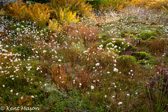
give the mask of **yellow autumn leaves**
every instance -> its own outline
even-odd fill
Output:
[[[10,16],[13,16],[19,19],[24,20],[30,20],[34,22],[35,22],[37,27],[46,27],[51,30],[55,32],[60,31],[63,24],[64,25],[71,25],[69,24],[78,22],[80,17],[84,16],[88,17],[93,15],[91,6],[87,4],[86,5],[84,0],[61,0],[63,1],[57,0],[51,0],[51,2],[46,4],[35,3],[35,4],[19,2],[13,3],[8,4],[6,10]]]
[[[132,0],[131,3],[131,5],[136,5],[145,6],[147,8],[158,8],[159,9],[163,7],[167,7],[168,9],[168,0]]]
[[[7,10],[9,14],[9,15],[13,16],[19,19],[27,20],[31,20],[31,21],[35,22],[38,27],[45,27],[50,17],[50,12],[52,11],[48,9],[46,5],[42,4],[35,3],[34,5],[28,5],[21,2],[22,3],[17,2],[16,3],[12,3],[8,5],[7,6]]]

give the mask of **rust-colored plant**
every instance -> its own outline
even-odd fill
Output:
[[[73,36],[79,39],[83,39],[85,44],[89,42],[95,42],[97,40],[98,36],[98,35],[100,32],[100,30],[95,27],[91,26],[88,26],[81,23],[80,25],[76,25],[75,28],[74,28],[71,30],[69,30],[68,35],[68,36],[73,37]]]
[[[167,44],[166,46],[167,41],[164,39],[159,39],[157,40],[148,42],[149,51],[153,54],[158,55],[163,54],[166,49]]]

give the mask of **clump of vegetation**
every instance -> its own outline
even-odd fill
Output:
[[[137,65],[137,59],[133,56],[125,55],[120,56],[117,60],[118,67],[119,67],[124,74],[127,74],[131,69],[135,70],[138,66]]]
[[[110,10],[114,10],[118,9],[118,10],[122,8],[129,3],[127,3],[127,0],[119,0],[121,1],[113,0],[88,0],[86,1],[93,5],[93,8],[100,11],[106,11],[112,9]]]
[[[160,111],[168,110],[167,109],[168,97],[167,92],[168,94],[168,83],[167,85],[168,80],[167,76],[166,76],[168,72],[166,72],[167,69],[159,67],[157,68],[158,70],[158,75],[154,77],[152,77],[150,78],[150,82],[146,83],[146,92],[147,92],[149,97],[152,102],[156,102],[152,105],[155,110],[159,112]]]
[[[132,46],[130,44],[125,42],[124,40],[118,39],[110,39],[106,40],[103,44],[103,48],[114,50],[116,53],[119,53],[123,51],[130,46]]]
[[[0,16],[4,15],[5,13],[6,12],[2,9],[0,9]]]
[[[132,4],[138,5],[141,6],[146,6],[146,8],[156,8],[161,9],[163,7],[168,7],[167,4],[168,6],[168,2],[165,0],[132,0],[131,3]]]
[[[36,3],[32,5],[28,5],[24,3],[20,2],[15,2],[17,3],[12,3],[7,5],[6,9],[9,14],[10,15],[15,17],[19,19],[22,19],[29,20],[29,19],[36,23],[37,26],[41,27],[45,27],[47,24],[49,20],[50,16],[50,11],[45,4],[42,4]]]
[[[148,30],[144,30],[140,32],[139,37],[140,38],[143,40],[146,40],[153,36],[157,36],[157,33],[154,31]]]
[[[142,60],[143,59],[147,60],[151,57],[150,56],[148,53],[144,52],[134,52],[132,55],[136,57],[137,60]]]
[[[17,53],[21,54],[21,59],[27,58],[31,55],[33,55],[32,47],[30,46],[22,45],[24,46],[18,46],[15,48],[13,48],[13,52],[16,53]]]
[[[90,43],[96,42],[98,38],[98,35],[100,31],[97,27],[94,27],[83,24],[85,23],[81,23],[78,25],[74,25],[73,28],[69,28],[68,32],[67,33],[68,37],[69,37],[71,42],[74,41],[78,40],[79,41],[82,39],[84,41],[85,45],[89,44]]]
[[[148,41],[147,45],[149,48],[149,50],[152,54],[157,55],[163,54],[167,48],[166,46],[168,45],[166,44],[167,40],[165,39],[156,39],[158,40]]]
[[[61,23],[60,25],[56,19],[51,19],[53,20],[49,20],[49,24],[48,29],[54,32],[61,32]]]
[[[71,12],[72,10],[72,13],[76,13],[77,15],[81,17],[84,16],[89,17],[93,16],[92,9],[91,5],[85,3],[85,0],[61,0],[63,1],[57,0],[51,0],[51,3],[50,1],[49,5],[53,10],[57,10],[57,8],[61,8],[60,7],[64,9],[68,8]],[[59,13],[58,10],[57,13]]]

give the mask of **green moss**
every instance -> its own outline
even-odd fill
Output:
[[[146,60],[139,60],[138,63],[139,64],[145,65],[146,64]]]
[[[133,51],[137,51],[137,48],[134,46],[133,45],[131,50]]]
[[[102,35],[101,40],[105,40],[104,41],[108,39],[108,36],[106,35]]]
[[[103,44],[103,48],[105,48],[108,43],[112,42],[112,39],[110,39],[106,40]]]
[[[150,64],[148,65],[154,65],[155,63],[155,59],[153,58],[149,60],[140,60],[136,63],[144,65]]]
[[[152,36],[157,36],[157,32],[156,31],[148,30],[142,30],[139,35],[139,38],[143,39],[141,40],[146,40]]]
[[[148,42],[149,41],[157,40],[159,38],[155,36],[150,36],[152,37],[148,38]]]
[[[117,53],[120,53],[121,52],[129,46],[131,45],[128,44],[123,40],[118,39],[114,38],[116,39],[109,39],[103,43],[103,48],[112,49]]]
[[[127,33],[129,32],[125,31],[122,30],[120,33],[120,35],[122,38],[127,37],[128,34]]]
[[[136,58],[133,56],[125,55],[123,55],[118,58],[118,62],[129,62],[136,63]]]
[[[136,59],[134,56],[125,55],[120,56],[117,60],[118,66],[122,72],[127,74],[128,71],[132,69],[136,69],[135,68],[137,64]]]
[[[148,53],[144,52],[136,52],[131,54],[136,57],[137,60],[148,59],[150,58],[150,55]]]

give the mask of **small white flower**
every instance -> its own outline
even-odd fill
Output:
[[[95,86],[91,85],[91,89],[94,89],[94,87]]]
[[[127,96],[130,96],[130,94],[127,94]]]
[[[118,105],[122,105],[123,103],[124,102],[119,102]]]
[[[14,75],[10,75],[10,78],[14,77]]]
[[[23,96],[20,98],[23,99]]]
[[[114,72],[118,72],[118,69],[116,68],[113,69]]]
[[[75,84],[75,80],[73,80],[73,84]]]
[[[18,93],[15,94],[18,96]]]
[[[107,96],[108,95],[103,96],[106,98]]]
[[[39,70],[41,68],[37,67],[36,70]]]
[[[63,60],[59,59],[57,60],[60,62]]]
[[[48,51],[44,50],[43,49],[43,53],[46,53]]]
[[[12,93],[13,91],[11,88],[10,92]]]
[[[115,96],[112,96],[112,98],[115,98]]]
[[[32,98],[34,98],[33,94],[31,97]]]
[[[96,63],[95,66],[99,66],[100,64],[101,63]]]
[[[93,80],[94,84],[96,81],[97,80]]]
[[[5,87],[5,85],[2,85],[2,87]]]

